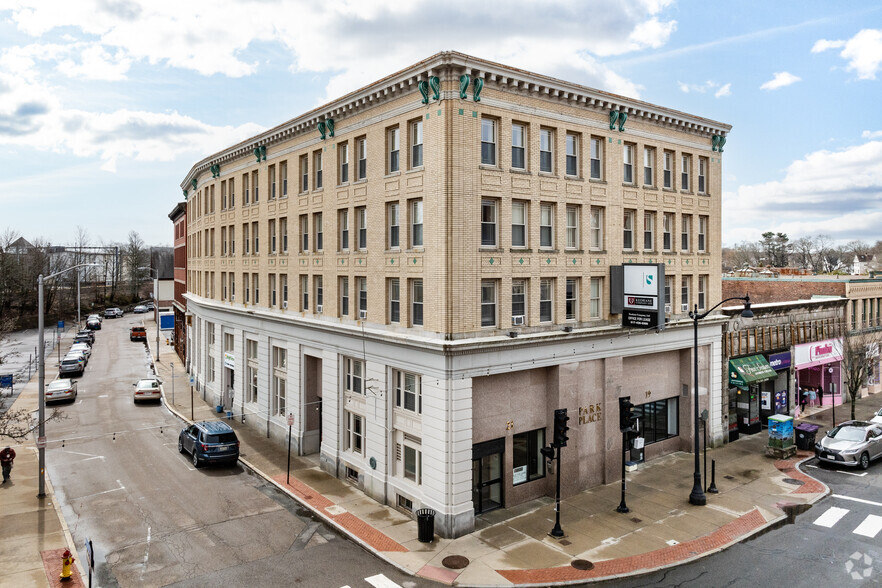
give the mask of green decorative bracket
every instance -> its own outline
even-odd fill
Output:
[[[725,145],[726,141],[726,137],[722,136],[721,135],[718,147],[718,152],[722,153],[723,151],[723,146]]]
[[[253,153],[255,156],[258,163],[262,160],[266,160],[266,146],[259,146],[254,148]]]
[[[421,80],[418,84],[419,91],[422,96],[422,103],[427,105],[429,100],[428,97],[428,82]]]
[[[721,137],[718,135],[713,135],[712,138],[712,151],[716,152],[718,147],[719,143]]]
[[[193,178],[191,181],[191,184],[194,190],[197,189],[198,185],[198,183],[197,179]]]
[[[260,162],[260,151],[259,147],[255,147],[253,150],[253,154],[255,155],[257,163],[258,162]]]
[[[616,123],[618,118],[619,114],[618,110],[612,109],[609,114],[609,122],[610,120],[609,129],[611,130],[615,130]]]
[[[467,73],[460,76],[460,96],[462,100],[467,100],[467,90],[470,83],[470,77]],[[459,113],[462,114],[462,112]]]
[[[476,102],[480,102],[480,94],[483,88],[484,84],[484,80],[476,77],[473,84],[473,100]]]
[[[317,125],[318,131],[319,131],[321,140],[325,140],[326,138],[326,125],[324,121],[319,121]]]
[[[621,112],[619,115],[619,132],[624,131],[624,127],[626,122],[628,118],[628,113],[626,112]]]
[[[184,198],[186,199],[188,195],[188,190],[186,189],[184,189],[182,190]]]
[[[335,124],[333,119],[330,118],[326,120],[326,127],[328,132],[328,136],[330,137],[334,137],[335,135]]]
[[[432,100],[439,101],[440,99],[440,80],[438,76],[431,76],[429,79],[429,84],[431,88],[433,93]]]
[[[220,174],[220,166],[219,164],[215,164],[210,167],[210,171],[212,172],[212,177],[214,178],[218,178]]]

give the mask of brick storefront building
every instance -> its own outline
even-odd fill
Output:
[[[168,216],[173,223],[174,239],[173,245],[174,249],[174,297],[173,302],[174,320],[173,343],[176,353],[185,365],[189,365],[187,358],[187,328],[186,305],[187,247],[187,229],[186,202],[181,202],[176,205]]]

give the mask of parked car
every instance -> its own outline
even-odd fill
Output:
[[[75,357],[79,359],[83,362],[84,368],[88,363],[88,357],[82,349],[70,349],[64,357],[67,358],[71,358]]]
[[[124,312],[119,308],[113,307],[105,310],[104,315],[105,318],[120,318],[124,316]]]
[[[147,302],[144,306],[146,307],[148,311],[153,311],[155,308],[155,306],[153,302]]]
[[[862,469],[867,469],[871,461],[882,456],[882,425],[863,421],[846,421],[830,430],[820,442],[815,444],[815,453],[820,461],[852,467],[858,466]]]
[[[90,345],[94,344],[95,336],[94,331],[87,329],[82,329],[77,332],[76,337],[84,336],[84,337],[88,338],[88,342]]]
[[[875,414],[871,420],[871,422],[879,424],[882,424],[882,408],[880,408]]]
[[[154,378],[142,379],[132,386],[135,386],[134,397],[134,402],[136,403],[143,400],[157,400],[161,399],[163,390],[161,384],[161,380]]]
[[[236,463],[239,456],[239,442],[235,432],[228,424],[220,421],[201,421],[184,428],[179,434],[178,449],[182,454],[191,453],[194,467],[199,467],[205,463]]]
[[[146,333],[146,328],[143,326],[131,326],[130,339],[132,341],[146,341],[147,336]]]
[[[138,305],[134,307],[133,312],[137,314],[145,313],[149,311],[148,310],[146,306],[142,305]]]
[[[62,375],[82,376],[85,368],[85,361],[82,355],[68,355],[63,358],[59,366],[59,374]]]
[[[77,396],[77,383],[70,379],[57,379],[49,383],[45,392],[45,398],[46,402],[65,400],[74,400]]]
[[[74,342],[71,347],[69,353],[76,351],[82,351],[85,356],[87,361],[90,359],[91,353],[91,346],[86,342]]]
[[[92,331],[88,330],[87,331],[79,333],[74,337],[74,343],[85,343],[91,347],[94,342],[94,335]]]
[[[89,318],[86,323],[87,328],[91,330],[99,330],[103,327],[99,320],[93,318]]]
[[[87,317],[87,321],[93,319],[97,319],[99,322],[103,322],[103,317],[99,314],[91,314]]]

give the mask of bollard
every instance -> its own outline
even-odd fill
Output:
[[[72,555],[68,548],[62,553],[62,570],[60,576],[60,581],[70,581],[72,573],[71,567],[75,559]]]
[[[715,484],[715,460],[712,459],[712,466],[711,481],[710,486],[707,491],[709,493],[717,493],[719,492]]]

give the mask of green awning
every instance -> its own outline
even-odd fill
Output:
[[[750,384],[756,383],[770,379],[775,378],[777,374],[764,357],[760,355],[751,356],[733,359],[729,360],[729,384],[746,390]]]

